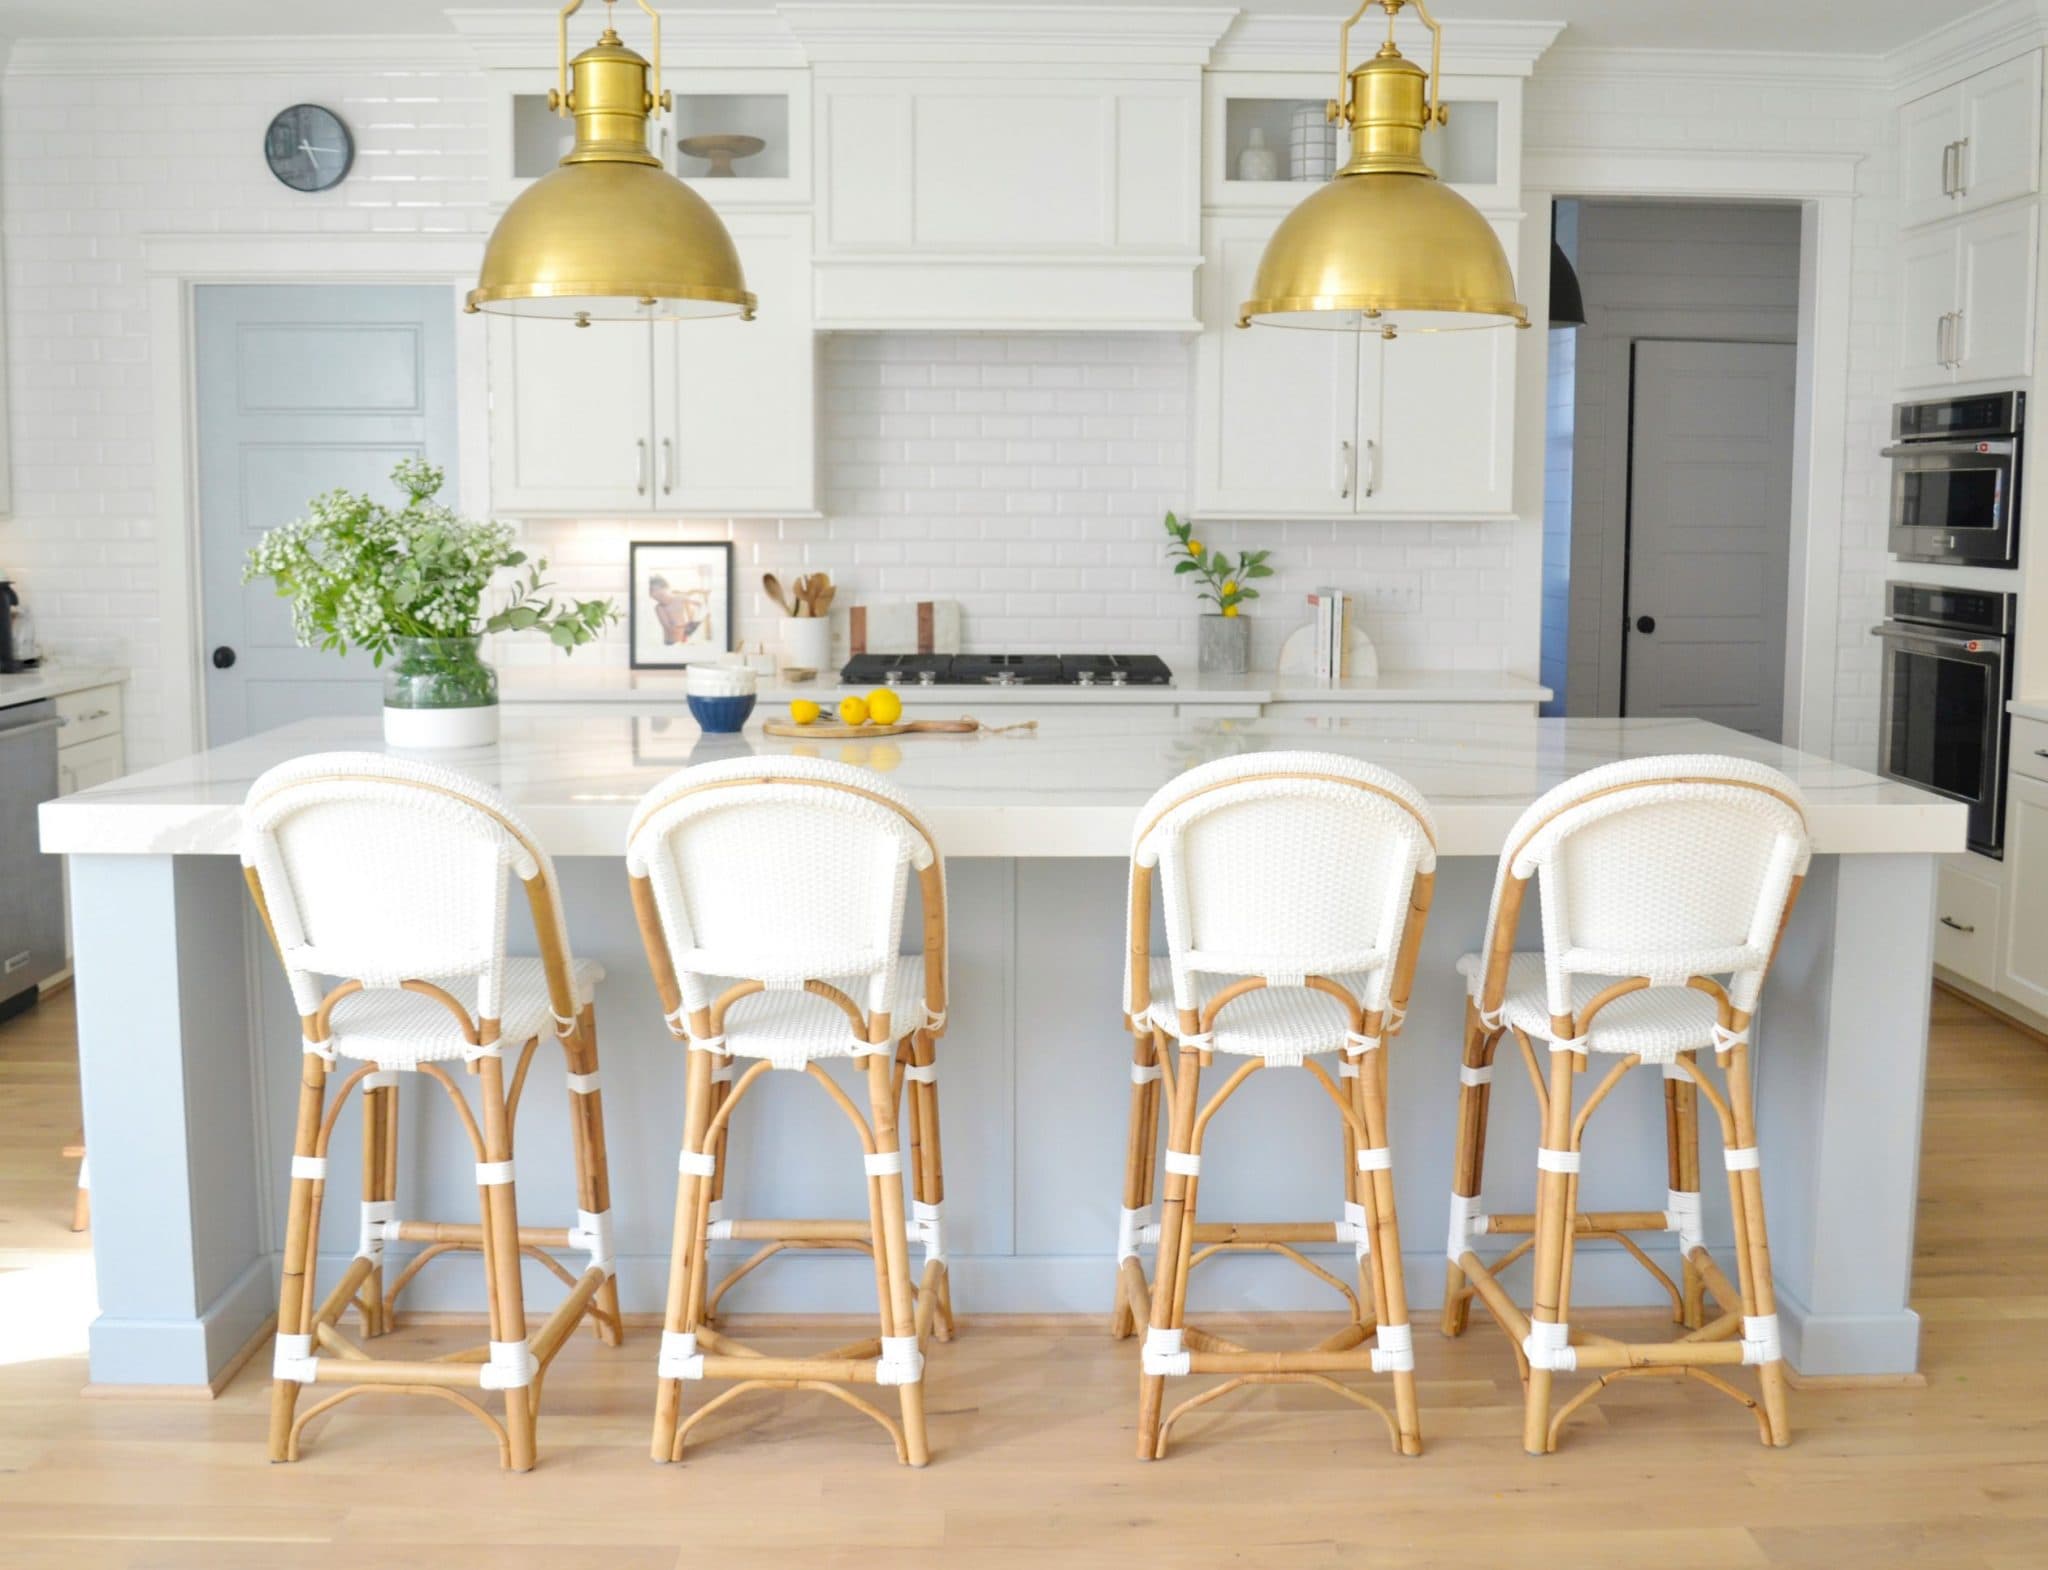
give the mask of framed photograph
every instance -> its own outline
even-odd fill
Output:
[[[673,669],[718,656],[732,649],[731,583],[732,549],[730,543],[632,542],[629,547],[629,611],[630,663],[633,669]]]

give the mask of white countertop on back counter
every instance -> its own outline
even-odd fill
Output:
[[[2027,700],[2013,699],[2008,704],[2008,710],[2012,715],[2048,724],[2048,700]]]
[[[1539,704],[1551,697],[1551,689],[1526,678],[1494,672],[1393,671],[1369,683],[1350,678],[1332,687],[1301,676],[1262,672],[1234,675],[1178,673],[1170,686],[1088,687],[1062,685],[905,687],[905,701],[955,713],[963,705],[1263,705],[1269,703],[1382,704]],[[572,660],[556,667],[500,671],[500,700],[507,705],[597,703],[684,706],[684,673],[576,665]],[[836,678],[798,684],[763,676],[757,696],[768,707],[806,696],[822,702],[867,689],[847,686]]]
[[[1522,808],[1548,788],[1586,769],[1622,758],[1680,753],[1728,753],[1760,760],[1786,772],[1805,794],[1816,849],[1823,853],[1943,853],[1964,849],[1965,807],[1866,772],[1701,721],[1677,719],[1478,719],[1443,710],[1231,720],[1121,714],[1040,720],[1035,730],[1005,735],[911,735],[848,741],[768,737],[757,720],[739,735],[707,736],[677,715],[613,709],[599,713],[508,712],[498,747],[430,756],[498,790],[554,855],[621,856],[631,808],[644,792],[682,765],[754,755],[800,753],[881,770],[913,799],[946,854],[957,857],[1124,857],[1138,811],[1153,792],[1183,770],[1213,759],[1258,751],[1315,749],[1365,758],[1403,775],[1432,802],[1444,855],[1496,857]],[[324,750],[384,750],[375,717],[305,720],[42,805],[42,848],[77,854],[233,854],[237,851],[241,802],[256,776],[280,761]]]
[[[35,670],[0,675],[0,708],[55,698],[74,692],[127,681],[127,672],[110,667],[58,665],[46,663]]]

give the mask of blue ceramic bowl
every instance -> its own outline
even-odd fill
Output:
[[[740,731],[755,708],[756,696],[751,693],[731,696],[705,696],[687,693],[686,700],[690,711],[704,733],[732,733]]]

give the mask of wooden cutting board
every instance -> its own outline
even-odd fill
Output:
[[[993,734],[1036,729],[1036,720],[1003,726],[988,726],[970,717],[955,720],[902,721],[886,724],[872,722],[856,726],[822,719],[805,725],[785,720],[770,720],[764,723],[764,732],[772,736],[795,738],[842,739],[876,738],[905,734],[970,734],[980,732]]]

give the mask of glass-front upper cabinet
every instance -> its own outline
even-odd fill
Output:
[[[803,72],[766,69],[710,69],[668,73],[664,82],[674,101],[670,112],[654,116],[649,125],[652,148],[670,171],[685,179],[719,205],[778,204],[807,201],[811,191],[809,89]],[[573,121],[550,110],[546,101],[555,76],[546,70],[493,70],[492,195],[497,203],[509,202],[530,184],[553,169],[573,143]]]
[[[1302,186],[1327,180],[1349,155],[1348,135],[1327,120],[1326,105],[1336,86],[1334,72],[1210,72],[1205,117],[1205,200],[1209,206],[1257,208],[1292,204],[1302,199]],[[1493,77],[1445,78],[1449,123],[1424,132],[1424,155],[1434,170],[1482,209],[1511,207],[1519,198],[1519,79]]]

